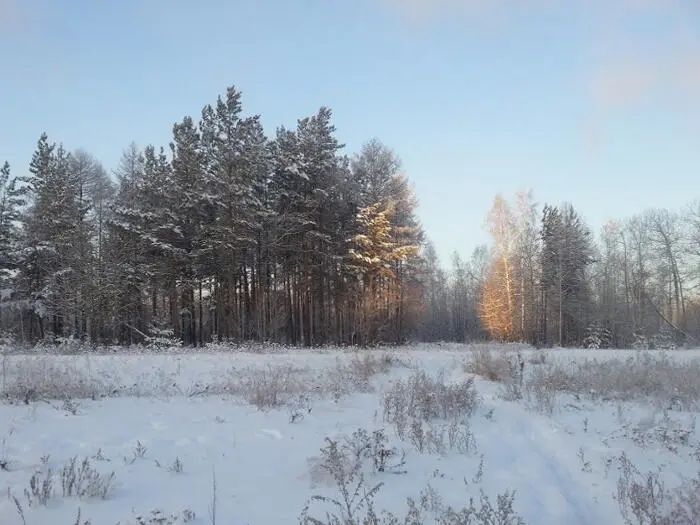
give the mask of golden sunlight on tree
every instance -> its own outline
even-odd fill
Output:
[[[512,339],[514,333],[513,306],[511,299],[503,285],[508,281],[508,270],[501,259],[496,259],[491,262],[486,279],[481,290],[481,299],[479,305],[479,313],[481,321],[485,329],[492,338],[503,341]]]
[[[514,215],[508,204],[501,195],[497,195],[488,216],[488,228],[493,240],[493,254],[486,280],[482,289],[481,299],[479,307],[480,315],[484,327],[492,337],[503,340],[512,340],[515,336],[515,306],[516,302],[514,260],[518,237],[517,223]]]
[[[378,203],[372,204],[360,210],[356,218],[360,233],[352,238],[353,247],[348,254],[350,265],[362,280],[361,297],[358,304],[363,327],[359,332],[367,334],[370,343],[379,334],[382,329],[390,320],[391,316],[402,296],[401,289],[403,284],[397,275],[396,269],[404,262],[418,255],[419,246],[400,243],[392,225],[392,219],[395,209],[394,202],[390,201],[385,205]]]

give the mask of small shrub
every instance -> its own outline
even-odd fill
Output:
[[[361,462],[351,460],[337,441],[326,438],[327,446],[321,449],[322,459],[320,468],[330,475],[339,494],[336,498],[318,495],[312,496],[304,508],[299,521],[303,525],[359,525],[367,523],[366,518],[374,514],[373,507],[373,500],[383,483],[375,484],[367,490],[364,475],[361,469]],[[329,504],[333,511],[327,511],[325,520],[313,517],[309,513],[311,501]]]
[[[177,473],[182,473],[184,469],[183,463],[182,462],[179,457],[176,457],[176,458],[172,464],[168,469],[170,472]]]
[[[305,394],[301,394],[289,407],[289,422],[294,423],[299,422],[303,420],[306,414],[310,414],[312,410],[312,406],[310,397]]]
[[[448,445],[450,450],[456,451],[463,454],[476,453],[477,448],[475,439],[470,427],[468,420],[460,421],[454,420],[447,426]]]
[[[681,447],[691,447],[691,437],[695,432],[695,421],[690,424],[672,419],[668,411],[665,411],[662,417],[659,419],[655,416],[648,417],[634,424],[623,424],[617,433],[631,440],[640,447],[644,447],[661,445],[671,452],[677,453]]]
[[[25,488],[24,493],[29,507],[37,505],[47,505],[48,501],[53,497],[55,480],[53,471],[50,468],[46,471],[39,471],[34,473],[30,479],[28,488]]]
[[[484,470],[484,457],[482,453],[480,460],[477,470],[477,471],[473,477],[471,481],[475,484],[479,484],[482,482]]]
[[[7,444],[8,438],[12,436],[14,432],[14,428],[11,428],[6,436],[3,436],[0,440],[0,471],[10,471],[10,460],[8,454],[7,448]]]
[[[579,449],[577,455],[581,464],[581,470],[582,472],[591,473],[592,471],[591,462],[586,459],[583,447],[579,447]]]
[[[80,498],[97,498],[106,499],[113,488],[113,482],[116,474],[112,472],[106,476],[101,474],[91,466],[90,461],[87,457],[78,463],[77,455],[70,460],[68,464],[61,468],[59,474],[61,481],[62,492],[64,497],[76,496]]]
[[[524,384],[524,395],[526,403],[529,407],[537,411],[547,414],[552,414],[555,409],[560,386],[556,382],[558,378],[555,374],[551,374],[549,370],[539,367],[533,370]]]
[[[451,420],[468,418],[472,415],[478,404],[478,398],[472,377],[453,384],[446,384],[443,373],[434,378],[430,377],[423,371],[418,371],[405,380],[397,380],[383,396],[383,414],[384,420],[394,425],[400,439],[404,439],[409,422],[413,420],[428,421],[438,419]]]
[[[17,497],[8,490],[8,495],[15,504],[15,508],[19,517],[23,525],[27,525],[24,509],[21,503]]]
[[[354,355],[347,363],[337,360],[336,366],[329,371],[323,389],[332,395],[333,399],[337,402],[343,397],[356,392],[368,393],[373,392],[374,388],[371,381],[374,376],[387,373],[396,363],[395,357],[388,353],[363,352]]]
[[[583,342],[583,347],[589,349],[600,349],[611,348],[613,344],[613,336],[611,331],[603,326],[599,321],[595,321],[586,328],[585,335]]]
[[[472,357],[465,365],[465,371],[482,377],[488,380],[503,383],[500,394],[503,399],[510,401],[515,401],[522,398],[523,375],[525,363],[520,353],[514,354],[495,353],[488,349],[483,348],[473,352]]]
[[[377,374],[385,374],[389,372],[395,361],[393,356],[388,353],[377,354],[368,352],[362,352],[354,355],[347,366],[350,370],[352,375],[359,379],[367,381]]]
[[[131,458],[124,457],[124,463],[129,465],[134,464],[137,460],[144,459],[148,449],[140,440],[137,440],[136,444],[133,449]]]
[[[68,397],[66,397],[61,405],[61,409],[71,415],[77,415],[79,410],[79,404],[72,399]]]
[[[503,352],[497,354],[486,348],[482,348],[473,351],[471,357],[465,365],[465,371],[479,376],[490,381],[503,381],[510,376],[510,361]]]
[[[618,480],[616,498],[623,518],[627,524],[652,525],[659,525],[670,522],[664,520],[666,491],[657,473],[649,472],[646,476],[642,476],[630,461],[624,452],[620,457],[620,476]]]
[[[674,525],[688,525],[700,523],[700,471],[696,477],[683,483],[675,492],[677,499],[671,515]]]
[[[376,430],[369,434],[366,430],[361,428],[354,432],[350,437],[346,439],[346,448],[354,458],[356,462],[360,463],[366,459],[371,461],[374,472],[382,472],[405,473],[402,469],[405,465],[405,452],[400,452],[394,447],[390,447],[386,436],[383,429]],[[394,462],[394,458],[398,458],[398,462]]]
[[[103,452],[101,448],[99,448],[97,452],[92,457],[93,460],[98,461],[106,461],[106,462],[110,461],[109,459],[105,457]]]
[[[446,433],[445,428],[437,425],[432,425],[429,423],[425,423],[419,419],[414,419],[411,423],[408,439],[411,444],[415,447],[418,452],[439,455],[443,455],[447,452]]]
[[[514,508],[515,493],[508,491],[501,494],[497,495],[495,507],[487,495],[481,489],[480,494],[479,506],[475,505],[473,498],[470,498],[469,505],[457,510],[450,507],[443,511],[440,521],[441,524],[448,525],[525,525],[523,518],[518,515]]]
[[[658,472],[640,473],[624,453],[619,458],[620,468],[620,476],[618,480],[616,497],[622,517],[627,525],[695,525],[700,522],[700,472],[696,478],[684,481],[680,486],[670,490],[665,487]]]
[[[543,351],[539,351],[537,352],[532,354],[528,360],[528,363],[532,365],[542,365],[546,363],[546,353]]]
[[[194,512],[188,509],[185,510],[180,513],[175,513],[167,514],[163,511],[159,509],[155,509],[150,511],[147,516],[137,515],[134,517],[135,521],[135,525],[182,525],[194,521],[195,517],[196,517]]]
[[[106,476],[99,473],[91,466],[90,461],[86,458],[79,462],[76,455],[56,473],[50,468],[34,473],[30,479],[29,486],[24,492],[29,506],[40,505],[46,505],[53,496],[57,478],[60,482],[63,497],[94,498],[106,499],[112,489],[115,475],[113,472]]]
[[[146,337],[144,341],[146,348],[151,351],[164,351],[174,348],[178,348],[182,346],[182,340],[175,335],[174,329],[161,326],[155,322],[148,327],[149,334]]]
[[[297,377],[301,371],[290,366],[281,366],[277,367],[269,366],[267,368],[248,370],[240,375],[238,390],[247,402],[261,410],[279,407],[289,402],[294,395],[304,390]]]
[[[508,491],[498,495],[495,506],[484,492],[480,490],[480,500],[478,506],[471,497],[468,505],[460,509],[444,506],[442,499],[431,486],[421,492],[418,500],[407,498],[407,509],[404,517],[400,518],[388,511],[376,512],[373,501],[383,485],[379,482],[368,490],[364,489],[364,476],[357,470],[347,470],[347,459],[341,451],[336,442],[327,439],[328,446],[321,450],[324,457],[323,467],[332,473],[339,493],[337,497],[314,496],[306,503],[298,522],[302,525],[421,525],[428,522],[426,515],[430,514],[434,522],[443,525],[525,525],[524,521],[514,509],[514,493]],[[310,516],[311,502],[327,503],[331,510],[327,510],[322,518]]]
[[[413,419],[408,432],[408,441],[421,453],[443,455],[450,451],[466,454],[476,452],[477,448],[474,438],[467,421],[461,422],[454,420],[446,424],[423,422],[419,419]]]

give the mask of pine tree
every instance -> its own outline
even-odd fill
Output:
[[[136,208],[136,218],[142,220],[141,238],[145,246],[149,281],[150,322],[149,333],[155,335],[163,333],[163,330],[170,330],[176,339],[181,340],[182,333],[178,306],[177,281],[180,275],[179,268],[180,253],[172,243],[177,240],[178,234],[176,222],[180,218],[175,216],[177,193],[178,189],[174,185],[171,165],[162,146],[158,150],[149,144],[144,150],[143,182],[141,188],[139,203]]]
[[[49,144],[47,135],[42,133],[30,165],[30,176],[22,179],[27,185],[31,206],[24,218],[26,235],[21,265],[23,283],[28,296],[31,321],[30,326],[30,336],[35,339],[44,337],[44,320],[50,320],[49,331],[54,338],[84,335],[79,322],[82,318],[80,293],[83,262],[81,251],[88,243],[89,233],[81,226],[90,206],[81,199],[81,181],[77,172],[71,169],[71,157],[61,145]]]
[[[354,247],[350,248],[348,255],[350,267],[357,271],[362,283],[362,322],[359,334],[361,344],[374,344],[382,337],[382,331],[395,313],[394,304],[400,298],[393,296],[395,282],[398,278],[395,269],[397,264],[417,255],[419,247],[415,245],[402,244],[392,229],[390,218],[394,211],[390,201],[387,205],[377,203],[361,209],[356,217],[360,232],[352,238]]]
[[[342,159],[337,153],[343,146],[335,137],[335,128],[331,123],[331,111],[323,106],[315,116],[300,120],[295,131],[279,128],[274,146],[274,175],[271,188],[276,197],[276,243],[286,278],[284,285],[286,291],[288,339],[308,346],[323,342],[329,338],[326,328],[331,318],[331,283],[336,273],[337,259],[334,255],[336,227],[334,220],[339,193],[338,188],[343,179]]]
[[[398,244],[417,247],[417,252],[412,256],[394,262],[394,272],[396,276],[390,296],[395,297],[390,331],[392,340],[396,342],[403,341],[410,330],[416,328],[423,315],[423,291],[426,287],[422,281],[424,268],[419,252],[419,248],[425,240],[423,229],[416,217],[418,203],[414,191],[405,175],[401,173],[401,160],[392,150],[375,138],[363,145],[360,152],[355,156],[351,164],[353,178],[358,190],[358,202],[360,207],[367,207],[378,203],[384,206],[390,206],[392,212],[390,218],[392,230]]]
[[[264,298],[265,276],[270,275],[272,270],[262,262],[270,241],[268,235],[273,215],[268,197],[268,188],[271,169],[271,157],[269,145],[258,116],[241,118],[241,95],[233,86],[227,89],[225,100],[219,97],[215,107],[205,106],[200,124],[205,168],[207,176],[206,201],[211,214],[206,220],[200,263],[204,275],[215,277],[214,302],[210,305],[215,313],[210,331],[222,337],[260,337],[268,333],[270,304]],[[229,321],[234,313],[239,322],[232,326]],[[235,289],[242,290],[242,298],[235,293]],[[200,319],[202,313],[200,300]]]
[[[147,326],[148,318],[144,305],[144,293],[153,280],[153,271],[149,263],[146,237],[154,218],[143,205],[142,200],[149,195],[145,192],[145,157],[133,142],[124,150],[118,167],[115,172],[119,185],[114,201],[109,208],[111,212],[107,222],[107,233],[105,263],[105,286],[110,290],[112,314],[116,327],[115,335],[120,343],[129,345],[144,341],[148,330]]]
[[[173,125],[173,140],[170,145],[172,154],[172,192],[170,201],[171,205],[163,231],[163,238],[171,258],[174,282],[169,284],[179,287],[179,300],[180,329],[184,344],[195,346],[198,342],[195,293],[200,277],[196,274],[202,251],[207,248],[203,245],[203,230],[205,223],[212,215],[213,202],[208,197],[203,158],[199,132],[191,117],[185,117],[182,122]],[[177,302],[174,294],[172,302]]]
[[[351,163],[351,168],[353,175],[353,179],[359,190],[360,206],[364,207],[379,202],[384,202],[391,194],[392,178],[399,174],[401,167],[401,162],[397,155],[380,141],[375,138],[365,143],[358,154],[354,157]]]
[[[13,271],[17,269],[18,244],[20,237],[19,222],[21,218],[21,207],[26,204],[23,188],[17,186],[18,179],[11,176],[10,166],[6,161],[0,169],[0,280],[3,284],[2,288],[11,281]]]
[[[11,176],[10,166],[6,161],[0,168],[0,309],[0,331],[16,319],[20,320],[19,327],[21,331],[21,319],[16,314],[22,315],[18,294],[15,288],[15,276],[17,272],[20,253],[21,231],[19,227],[21,216],[21,209],[25,204],[24,189],[18,186],[16,178]]]
[[[590,308],[590,293],[586,270],[593,261],[592,235],[570,203],[565,205],[560,209],[545,204],[542,222],[542,272],[541,283],[543,295],[543,326],[545,339],[547,337],[551,319],[555,320],[558,345],[574,344],[582,340]]]

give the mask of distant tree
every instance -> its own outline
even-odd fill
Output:
[[[694,200],[686,209],[683,214],[683,218],[687,235],[687,243],[686,252],[688,259],[688,270],[689,292],[687,300],[687,327],[689,332],[692,332],[695,341],[700,341],[700,200]]]
[[[543,214],[541,234],[542,238],[542,271],[541,284],[543,296],[543,335],[548,343],[553,320],[558,345],[570,345],[578,343],[582,340],[590,311],[591,301],[588,278],[586,271],[593,261],[593,242],[591,232],[585,225],[578,214],[570,204],[566,204],[559,208],[545,205]]]
[[[517,325],[517,331],[521,340],[536,343],[536,331],[540,305],[537,290],[540,269],[539,262],[541,243],[538,221],[538,210],[532,191],[517,193],[514,207],[515,223],[517,234],[515,245],[515,258],[514,265],[517,278],[517,289],[516,296],[518,300]]]
[[[684,332],[686,322],[684,268],[684,234],[679,214],[660,209],[647,211],[648,222],[650,226],[651,245],[659,265],[658,270],[659,283],[667,293],[664,301],[665,321],[681,334]]]
[[[477,247],[467,261],[454,254],[450,268],[443,267],[418,218],[418,200],[397,153],[374,137],[354,153],[344,153],[327,106],[267,138],[258,115],[244,116],[241,92],[231,86],[212,104],[204,105],[199,121],[187,116],[173,125],[169,148],[129,145],[115,170],[116,186],[98,160],[80,148],[72,152],[40,135],[26,177],[13,177],[6,162],[0,170],[0,338],[9,334],[25,341],[63,342],[67,337],[94,343],[146,344],[159,347],[173,344],[202,345],[209,341],[272,341],[297,345],[402,343],[410,339],[467,341],[486,338],[596,347],[621,346],[668,348],[700,338],[700,205],[697,200],[681,212],[656,208],[606,224],[596,242],[572,204],[539,207],[530,190],[517,193],[511,203],[498,194],[487,217],[491,244]]]
[[[482,333],[481,324],[478,313],[479,294],[481,293],[480,287],[471,264],[462,260],[458,253],[454,252],[452,258],[452,269],[449,282],[451,331],[455,340],[461,342],[466,342],[473,339],[481,338]]]
[[[640,214],[627,220],[623,231],[624,247],[629,268],[627,284],[632,318],[633,332],[637,334],[643,334],[645,339],[658,329],[658,324],[654,318],[649,301],[651,291],[653,255],[650,250],[651,243],[650,238],[650,226],[647,219]]]
[[[454,338],[450,314],[450,284],[446,272],[441,268],[433,242],[427,241],[423,248],[422,258],[423,262],[422,279],[424,290],[423,297],[425,312],[420,331],[421,339],[429,341],[448,340]]]
[[[614,221],[609,221],[603,227],[600,237],[597,259],[592,276],[592,287],[595,291],[597,303],[594,325],[596,331],[605,330],[610,334],[611,345],[620,345],[631,344],[633,340],[632,336],[633,330],[628,290],[629,273],[627,252],[623,232],[619,224]]]

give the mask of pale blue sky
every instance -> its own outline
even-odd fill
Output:
[[[188,114],[198,118],[202,106],[215,100],[231,83],[243,91],[245,112],[261,114],[269,135],[280,124],[291,126],[323,105],[332,107],[339,138],[354,152],[367,139],[377,136],[398,153],[420,199],[420,219],[445,262],[454,248],[467,257],[476,245],[488,240],[483,221],[495,194],[532,188],[539,202],[571,201],[596,232],[606,219],[625,217],[650,206],[679,208],[700,195],[700,13],[695,0],[534,0],[513,3],[503,0],[145,0],[0,0],[0,162],[7,158],[17,175],[25,172],[38,136],[44,131],[71,150],[82,146],[112,170],[129,141],[167,146],[172,123]],[[529,5],[516,11],[499,6],[517,3]]]

